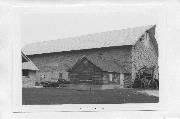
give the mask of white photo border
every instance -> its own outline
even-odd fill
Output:
[[[158,7],[160,11],[159,12],[158,21],[156,31],[157,29],[157,34],[156,38],[158,42],[159,46],[159,67],[160,81],[159,98],[159,103],[152,103],[122,104],[73,104],[51,105],[22,105],[22,86],[21,67],[22,69],[21,60],[21,31],[20,24],[21,20],[19,18],[22,13],[21,8],[17,7],[14,7],[16,15],[15,18],[14,24],[16,24],[14,30],[15,31],[12,38],[13,40],[12,47],[13,45],[12,51],[13,55],[12,62],[13,66],[12,83],[12,94],[13,112],[44,112],[73,111],[71,112],[82,111],[127,111],[148,110],[164,110],[167,105],[165,104],[165,100],[166,94],[164,93],[165,89],[163,81],[161,81],[164,77],[164,73],[163,66],[165,62],[164,61],[163,50],[162,52],[163,47],[162,38],[163,40],[165,36],[162,33],[164,32],[164,28],[166,28],[166,13],[165,9],[161,4],[157,3],[151,5],[147,4],[134,5],[134,4],[127,5],[127,7],[131,8],[132,6],[135,7],[149,7],[156,8]],[[72,6],[71,7],[67,6],[68,7],[61,6],[57,7],[51,6],[42,6],[40,5],[39,7],[35,6],[36,7],[30,7],[28,8],[35,12],[39,10],[44,12],[50,10],[53,14],[53,11],[58,11],[58,9],[68,9],[72,7],[73,7],[74,10],[76,7],[78,12],[78,5]],[[101,7],[108,10],[116,12],[117,11],[123,6],[122,4],[110,5],[109,6],[105,4],[104,6],[102,5],[92,5],[88,7],[94,7],[98,12],[98,7],[101,8]],[[87,7],[89,6],[87,5],[79,5],[82,6]],[[30,12],[30,10],[28,11],[27,9],[26,13]]]

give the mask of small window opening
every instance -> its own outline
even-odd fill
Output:
[[[28,76],[28,70],[22,70],[22,76]]]

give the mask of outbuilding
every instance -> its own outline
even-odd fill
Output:
[[[85,83],[90,83],[95,85],[110,84],[118,84],[122,86],[124,85],[123,83],[124,79],[124,75],[127,76],[129,75],[130,77],[130,73],[126,71],[125,70],[125,69],[113,61],[111,60],[107,60],[100,58],[102,57],[86,56],[82,56],[76,63],[73,67],[68,70],[70,79],[71,82],[74,83],[78,84]]]
[[[36,78],[35,78],[36,76],[36,72],[39,70],[29,58],[22,52],[21,55],[22,53],[22,87],[31,87],[35,86]]]

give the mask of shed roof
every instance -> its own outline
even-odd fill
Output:
[[[27,61],[29,62],[23,62],[22,65],[22,69],[25,70],[32,70],[36,71],[39,70],[34,64],[32,61]]]
[[[47,41],[42,42],[34,43],[27,45],[22,49],[25,54],[26,52],[26,55],[30,55],[48,53],[58,52],[76,50],[87,49],[98,48],[115,46],[132,45],[134,45],[137,41],[145,32],[155,26],[153,25],[149,25],[147,26],[132,28],[124,29],[120,30],[116,30],[98,33],[86,35],[79,36],[77,37],[73,37],[62,39]]]
[[[31,60],[22,52],[21,51],[22,61],[23,62],[27,62]]]
[[[125,68],[124,68],[114,61],[112,60],[106,60],[99,58],[101,57],[91,56],[84,56],[82,57],[81,57],[71,69],[68,70],[71,71],[72,71],[74,67],[78,66],[83,60],[87,60],[91,62],[93,64],[99,68],[103,71],[111,72],[124,73],[129,73],[129,71],[126,71]]]

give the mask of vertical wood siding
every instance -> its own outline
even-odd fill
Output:
[[[93,84],[102,84],[102,73],[103,71],[101,70],[93,64],[87,60],[83,60],[80,64],[73,69],[69,74],[70,76],[70,80],[72,83],[76,83],[87,82],[87,80],[92,80],[93,82]],[[86,63],[83,62],[86,61]]]

